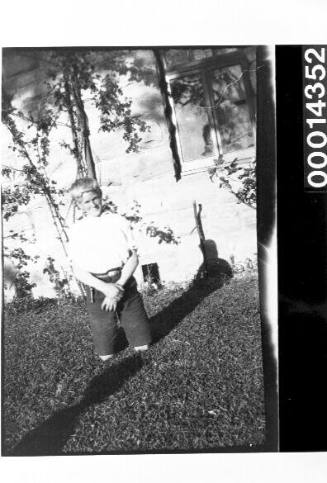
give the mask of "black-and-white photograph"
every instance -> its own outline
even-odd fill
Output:
[[[1,131],[4,307],[2,339],[2,454],[8,456],[76,455],[180,452],[263,451],[277,449],[276,369],[274,365],[273,324],[267,292],[269,273],[266,253],[272,224],[274,201],[272,188],[257,178],[267,172],[274,184],[274,156],[262,139],[274,138],[273,126],[259,125],[258,106],[273,123],[275,106],[269,100],[268,49],[255,46],[119,47],[4,48],[2,54],[2,122]],[[258,134],[264,127],[265,135],[257,142]]]

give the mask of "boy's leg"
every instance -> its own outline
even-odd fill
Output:
[[[145,310],[142,298],[136,287],[136,283],[132,283],[132,287],[126,289],[126,293],[122,301],[120,315],[120,322],[125,332],[129,344],[138,351],[146,350],[151,342],[151,336],[149,320]]]
[[[94,294],[91,298],[90,289],[87,287],[87,304],[90,320],[90,325],[95,348],[96,352],[103,361],[104,361],[112,357],[114,352],[114,347],[117,330],[116,314],[112,311],[105,311],[101,309],[101,305],[104,298],[104,295],[100,292],[94,290]]]

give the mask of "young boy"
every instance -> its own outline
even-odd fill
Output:
[[[91,328],[96,351],[103,361],[113,357],[114,343],[117,330],[117,315],[124,330],[129,343],[137,351],[147,350],[151,341],[149,322],[133,275],[138,264],[138,257],[127,221],[119,215],[102,211],[102,192],[97,182],[91,178],[83,178],[75,181],[70,189],[72,198],[82,211],[84,217],[73,225],[70,232],[69,250],[76,278],[87,286],[87,304],[90,317]]]

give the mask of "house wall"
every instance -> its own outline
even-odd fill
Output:
[[[196,273],[203,260],[193,212],[193,201],[203,204],[202,219],[205,237],[215,242],[219,257],[229,262],[233,259],[238,262],[256,258],[256,211],[247,206],[239,203],[233,195],[210,180],[207,171],[183,176],[179,182],[175,181],[167,127],[164,115],[161,95],[156,85],[147,85],[142,82],[129,84],[126,79],[122,79],[124,94],[133,99],[133,110],[147,121],[151,129],[143,138],[139,152],[127,154],[119,132],[109,134],[100,132],[97,112],[87,100],[86,105],[91,133],[90,140],[96,164],[97,174],[104,192],[117,204],[121,212],[126,212],[135,200],[141,205],[142,223],[133,228],[139,246],[140,264],[136,274],[138,280],[142,281],[141,265],[157,262],[162,282],[181,282],[191,279]],[[38,283],[33,295],[54,296],[53,287],[42,272],[47,256],[51,255],[62,270],[69,270],[67,260],[59,243],[49,217],[48,209],[41,198],[37,198],[8,223],[4,222],[4,231],[8,234],[9,230],[25,226],[26,232],[35,236],[35,244],[26,245],[26,251],[40,256],[38,262],[29,266],[32,281]],[[70,139],[70,133],[63,117],[58,128],[52,135],[49,174],[62,188],[68,188],[75,178],[76,170],[73,158],[58,143],[63,139]],[[20,75],[15,96],[16,106],[36,102],[33,96],[33,78],[42,77],[33,63],[30,70],[25,66],[25,85]],[[180,243],[176,244],[158,243],[158,239],[146,236],[138,228],[152,223],[159,228],[170,227]],[[20,161],[6,148],[9,138],[7,134],[2,138],[2,163],[19,166]],[[72,210],[69,211],[69,200],[67,196],[64,210],[68,225],[72,221]],[[147,62],[151,62],[151,55],[147,53]],[[41,96],[39,86],[37,96]],[[254,54],[250,49],[249,56]]]

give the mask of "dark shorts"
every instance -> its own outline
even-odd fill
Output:
[[[87,286],[87,305],[90,318],[90,324],[96,352],[100,355],[108,355],[114,353],[115,341],[117,335],[118,323],[124,330],[128,341],[131,346],[135,347],[150,344],[151,338],[149,320],[145,310],[142,298],[137,289],[136,281],[133,277],[125,288],[124,297],[118,302],[117,311],[106,311],[101,309],[101,305],[104,298],[102,292],[92,289],[94,295],[91,295],[91,289]]]

